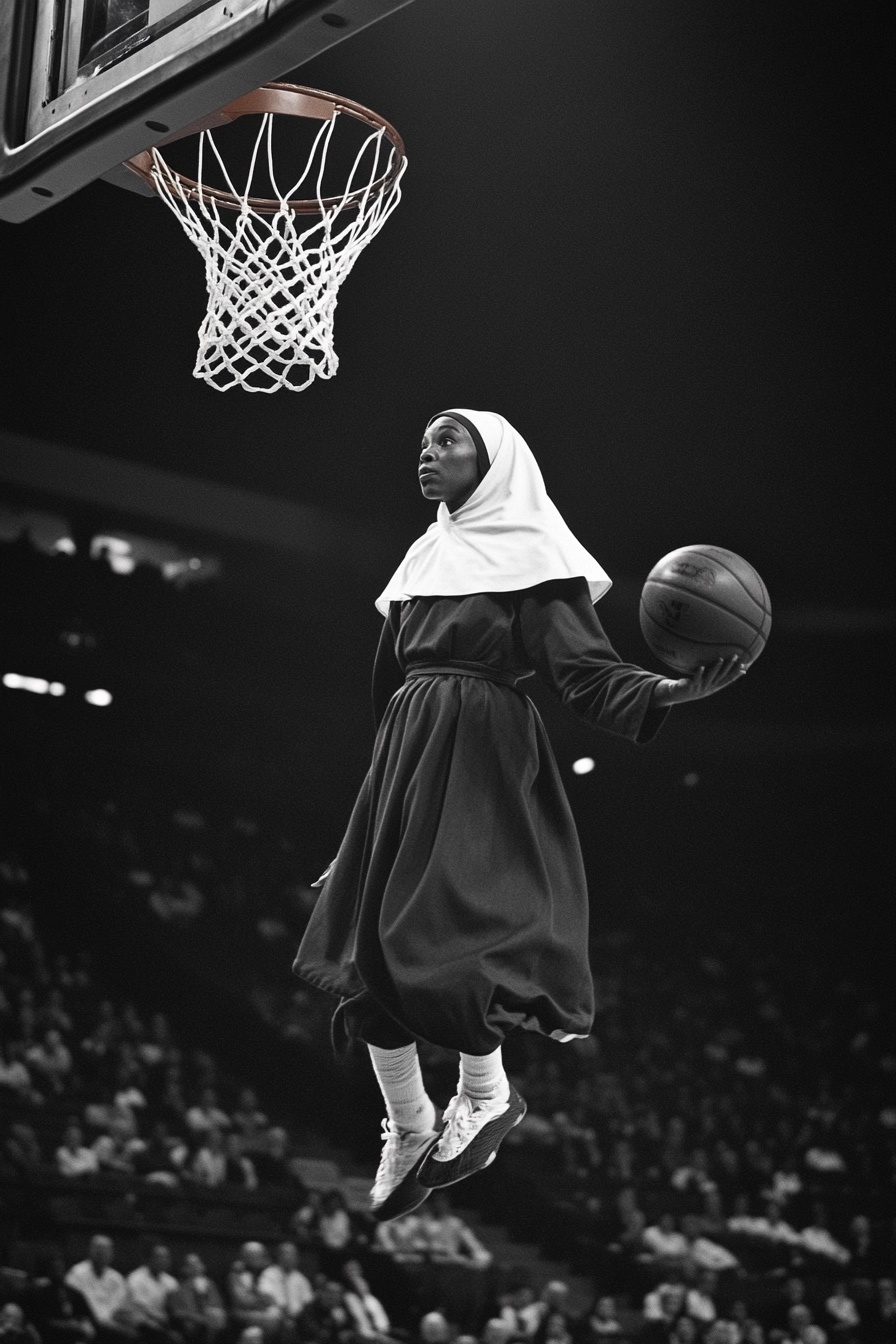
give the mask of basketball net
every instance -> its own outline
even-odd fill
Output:
[[[235,185],[215,142],[213,128],[200,131],[197,180],[186,179],[167,164],[158,148],[151,149],[151,182],[204,259],[208,297],[207,313],[201,325],[194,375],[219,391],[239,386],[250,392],[301,391],[316,378],[331,379],[339,368],[332,335],[338,292],[362,250],[372,241],[397,205],[406,162],[381,126],[363,140],[341,196],[323,198],[322,181],[339,109],[320,125],[301,177],[285,192],[276,183],[272,137],[274,114],[262,114],[245,185]],[[277,200],[257,201],[250,195],[258,155],[264,155]],[[203,185],[205,166],[211,157],[223,175],[230,193]],[[306,201],[294,200],[306,180],[315,183],[315,195]],[[319,218],[304,227],[305,215],[313,211]]]

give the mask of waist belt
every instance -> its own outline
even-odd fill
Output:
[[[517,682],[525,673],[519,674],[502,671],[481,663],[449,660],[438,663],[424,663],[412,664],[407,667],[405,676],[406,680],[437,675],[458,675],[478,678],[514,688]]]

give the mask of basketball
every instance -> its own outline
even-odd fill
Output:
[[[650,570],[642,590],[639,615],[642,634],[653,653],[669,668],[683,674],[718,658],[739,655],[747,666],[755,661],[764,649],[771,628],[771,605],[767,589],[757,570],[739,555],[714,545],[685,546],[667,554]]]

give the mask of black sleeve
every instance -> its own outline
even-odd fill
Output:
[[[399,607],[394,603],[390,603],[389,612],[384,621],[374,662],[372,681],[372,691],[374,726],[378,729],[390,699],[403,682],[403,674],[396,655],[395,646],[398,624]]]
[[[622,662],[608,640],[595,611],[585,578],[552,580],[522,592],[519,602],[519,627],[525,650],[540,678],[572,712],[591,725],[626,737],[639,744],[650,740],[661,726],[669,710],[653,707],[653,691],[663,678],[635,665]]]

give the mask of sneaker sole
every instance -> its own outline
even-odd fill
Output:
[[[376,1222],[386,1222],[412,1211],[424,1202],[431,1192],[430,1188],[422,1185],[417,1178],[420,1168],[442,1136],[438,1134],[421,1154],[417,1162],[399,1183],[379,1205],[371,1205],[370,1215]]]
[[[509,1132],[521,1122],[528,1110],[525,1101],[512,1088],[509,1109],[484,1126],[465,1149],[449,1162],[443,1162],[433,1157],[431,1148],[417,1172],[417,1179],[420,1185],[430,1189],[441,1188],[458,1182],[484,1169],[494,1161],[500,1144]]]

